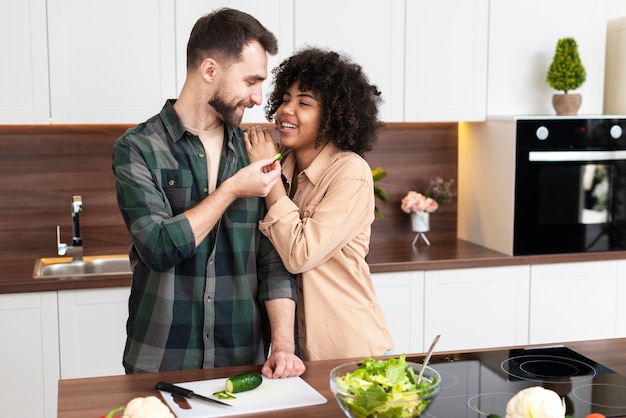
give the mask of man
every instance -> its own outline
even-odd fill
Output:
[[[280,165],[268,159],[250,164],[243,145],[240,125],[245,109],[262,102],[262,82],[267,76],[267,54],[277,53],[276,37],[251,16],[233,9],[220,9],[199,19],[192,30],[187,48],[187,77],[178,99],[167,101],[159,114],[125,133],[114,145],[113,170],[116,181],[118,204],[132,240],[130,255],[133,272],[123,364],[127,373],[147,372],[264,363],[262,371],[268,377],[298,376],[304,372],[304,364],[295,354],[294,329],[295,294],[294,283],[271,244],[257,229],[266,209],[262,199],[280,178]],[[261,321],[265,315],[271,327],[271,354],[267,358],[268,340]]]

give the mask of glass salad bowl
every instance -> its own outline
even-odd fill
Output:
[[[422,368],[422,364],[411,362],[406,362],[403,354],[400,358],[390,358],[386,360],[377,360],[370,358],[366,358],[361,362],[348,362],[335,367],[330,374],[330,384],[331,390],[344,413],[349,417],[385,417],[389,418],[402,417],[419,417],[424,414],[439,393],[441,378],[438,372],[430,367],[426,366],[419,385],[416,380]]]

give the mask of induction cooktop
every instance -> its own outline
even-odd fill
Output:
[[[541,386],[554,391],[566,400],[567,414],[577,418],[583,418],[592,413],[600,413],[607,417],[626,417],[626,377],[619,374],[563,346],[543,347],[448,355],[434,355],[429,364],[441,374],[441,391],[425,416],[436,418],[482,418],[490,413],[505,417],[506,403],[519,391],[530,386]],[[414,358],[409,360],[421,363],[422,359]]]

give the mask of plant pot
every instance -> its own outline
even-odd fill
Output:
[[[428,232],[430,228],[430,220],[428,212],[412,212],[411,215],[411,220],[412,230],[417,233],[414,238],[412,242],[412,246],[415,247],[420,237],[422,238],[426,245],[430,246],[430,242],[426,236],[425,232]]]
[[[412,230],[419,233],[428,232],[430,223],[429,222],[429,212],[412,212],[411,215]]]
[[[563,94],[554,94],[552,98],[552,103],[557,115],[560,116],[576,116],[580,107],[582,102],[582,98],[581,94],[570,94],[567,93]]]

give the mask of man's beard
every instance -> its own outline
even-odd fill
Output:
[[[212,106],[219,115],[221,115],[221,118],[225,125],[232,127],[238,127],[242,120],[243,114],[240,116],[237,111],[240,105],[241,106],[245,104],[241,102],[236,105],[232,106],[226,103],[221,97],[218,92],[209,101],[208,104]]]

